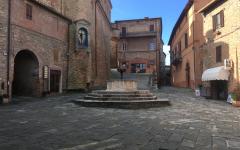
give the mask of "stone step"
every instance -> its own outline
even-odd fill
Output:
[[[143,100],[125,101],[108,101],[90,100],[84,100],[81,99],[77,100],[73,100],[74,103],[86,107],[97,107],[114,108],[131,109],[140,109],[144,108],[161,107],[169,106],[171,105],[169,100],[167,99],[148,100]]]
[[[133,94],[131,95],[138,94],[151,94],[149,90],[145,90],[133,91],[104,91],[98,90],[100,91],[94,91],[91,93],[96,94]]]
[[[157,100],[157,97],[156,96],[148,97],[101,97],[89,96],[89,95],[87,96],[83,99],[88,100],[94,100],[105,101],[109,101],[113,100],[114,101],[118,100],[123,101],[129,101],[140,100],[138,101],[143,100]]]
[[[134,97],[152,97],[155,95],[151,93],[149,94],[103,94],[91,93],[87,96],[100,97],[129,97],[127,98]]]

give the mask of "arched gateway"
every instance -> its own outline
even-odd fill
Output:
[[[32,52],[28,50],[21,50],[16,56],[14,60],[14,76],[12,88],[13,95],[22,96],[34,96],[38,95],[39,83],[39,63],[37,58],[35,54]]]

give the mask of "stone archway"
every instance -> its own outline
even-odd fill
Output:
[[[16,56],[14,60],[14,77],[13,81],[12,88],[13,95],[20,96],[36,96],[38,95],[39,87],[39,63],[37,58],[35,54],[32,52],[28,50],[21,50]]]

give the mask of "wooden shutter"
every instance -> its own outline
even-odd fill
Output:
[[[216,31],[216,26],[217,22],[216,18],[217,19],[216,15],[215,14],[212,18],[213,27],[213,31]]]
[[[216,62],[219,63],[217,62],[222,62],[222,46],[217,46],[216,49]]]
[[[188,33],[185,33],[185,48],[189,47],[188,46]]]
[[[221,27],[224,27],[224,13],[223,9],[220,13],[221,23]]]
[[[30,4],[26,4],[26,18],[30,20],[32,20],[32,6]]]

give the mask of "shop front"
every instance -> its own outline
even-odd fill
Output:
[[[228,69],[227,69],[223,66],[220,67],[212,68],[205,70],[202,76],[203,85],[202,92],[202,96],[207,97],[205,98],[220,100],[227,100],[228,94],[228,84],[230,73]]]

